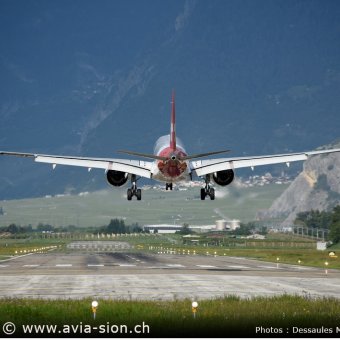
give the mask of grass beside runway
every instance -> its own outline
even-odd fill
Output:
[[[24,239],[2,239],[0,242],[0,261],[8,259],[14,256],[19,256],[28,254],[33,253],[44,253],[57,250],[64,246],[66,244],[65,240],[58,240]]]
[[[235,297],[227,297],[222,299],[198,301],[198,308],[194,319],[190,300],[174,301],[121,301],[99,300],[99,306],[96,312],[96,317],[94,321],[91,306],[91,300],[65,300],[50,301],[25,299],[15,300],[0,300],[0,335],[5,330],[2,326],[11,321],[16,327],[15,336],[29,336],[22,333],[22,325],[58,325],[56,333],[50,334],[45,331],[44,336],[104,336],[134,336],[173,337],[178,336],[203,337],[218,337],[273,336],[278,335],[289,337],[294,335],[307,336],[311,334],[301,333],[296,328],[310,329],[323,328],[332,329],[333,336],[336,336],[336,329],[340,323],[340,302],[336,299],[314,299],[284,295],[279,297],[267,298],[255,298],[248,300]],[[130,333],[136,325],[144,325],[148,326],[147,333],[142,334]],[[115,333],[119,328],[114,325],[127,325],[128,334]],[[88,332],[91,326],[91,334],[84,333],[86,327]],[[43,334],[32,332],[35,336]]]
[[[200,255],[212,257],[219,256],[225,256],[242,257],[269,262],[277,264],[289,264],[303,266],[308,266],[333,269],[340,269],[340,256],[332,258],[329,255],[329,251],[333,250],[338,254],[340,243],[324,251],[320,251],[316,250],[316,242],[317,241],[293,235],[280,234],[268,235],[266,240],[252,240],[227,238],[223,242],[230,242],[229,246],[215,246],[192,245],[188,244],[182,245],[182,236],[173,234],[166,237],[158,234],[158,238],[125,236],[117,239],[123,241],[133,244],[136,251],[145,251],[158,254],[169,254],[187,256],[195,256]],[[201,237],[199,234],[192,237],[193,239]]]
[[[228,249],[220,247],[161,247],[163,246],[156,247],[152,246],[150,251],[155,253],[172,254],[186,256],[195,256],[200,255],[212,257],[228,256],[241,257],[270,262],[279,266],[282,264],[289,264],[301,266],[307,266],[334,269],[340,269],[340,258],[330,258],[327,251],[319,251],[312,249],[293,249],[289,248],[277,249]]]

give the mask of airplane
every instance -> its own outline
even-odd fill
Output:
[[[253,170],[257,166],[284,163],[289,166],[291,162],[306,160],[310,156],[340,152],[340,149],[332,149],[293,153],[258,156],[253,156],[207,159],[199,159],[209,156],[226,153],[231,150],[218,151],[188,155],[181,140],[176,135],[175,94],[173,90],[171,104],[171,123],[170,134],[161,137],[156,141],[153,154],[149,154],[131,151],[119,150],[118,153],[141,157],[143,160],[136,160],[109,158],[94,158],[73,156],[51,155],[6,151],[0,151],[0,155],[4,155],[33,158],[35,162],[51,163],[54,170],[57,165],[64,165],[84,167],[90,171],[94,168],[105,170],[106,178],[109,184],[115,187],[123,186],[130,179],[131,187],[127,189],[127,200],[131,201],[134,196],[140,201],[142,196],[141,189],[137,189],[137,181],[142,177],[164,182],[166,190],[173,190],[173,184],[182,181],[191,181],[194,176],[204,178],[205,185],[200,192],[201,201],[209,196],[211,200],[215,200],[215,190],[211,184],[213,182],[220,186],[227,186],[233,182],[235,175],[235,169],[248,167]],[[143,159],[153,160],[148,161]]]

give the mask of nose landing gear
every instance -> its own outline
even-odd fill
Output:
[[[200,194],[201,198],[201,200],[205,200],[206,196],[209,196],[211,200],[215,200],[215,190],[214,188],[210,186],[210,175],[206,175],[205,179],[205,183],[206,183],[204,188],[201,188]]]
[[[127,200],[131,201],[133,196],[136,196],[137,200],[141,200],[141,195],[142,197],[141,190],[142,189],[138,189],[136,184],[137,180],[136,175],[132,175],[131,177],[131,181],[132,185],[130,189],[127,190]]]

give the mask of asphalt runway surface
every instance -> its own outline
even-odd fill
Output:
[[[53,252],[20,256],[0,262],[0,298],[11,298],[76,299],[84,298],[140,300],[150,300],[195,299],[214,298],[232,295],[248,298],[259,296],[270,296],[286,294],[300,295],[308,297],[333,297],[340,298],[340,271],[328,269],[328,274],[322,269],[295,265],[277,264],[242,258],[223,256],[208,256],[142,253],[133,251],[124,246],[117,249],[106,248],[105,253],[100,249],[85,249],[80,245],[65,253]]]

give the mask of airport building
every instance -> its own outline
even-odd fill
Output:
[[[235,230],[240,227],[240,220],[219,220],[213,225],[205,225],[193,226],[189,226],[189,229],[193,231],[198,233],[214,231],[218,231]],[[182,225],[166,224],[158,224],[156,225],[144,225],[142,230],[152,233],[158,233],[162,234],[166,233],[170,234],[182,230]]]
[[[175,233],[176,231],[180,231],[182,228],[182,226],[180,225],[160,224],[158,225],[144,225],[143,228],[144,231],[152,233],[156,233],[154,232],[161,234],[166,233],[170,234],[171,233]]]
[[[231,220],[226,220],[222,219],[224,220],[217,220],[216,223],[216,230],[220,231],[227,230],[235,230],[239,228],[240,226],[240,221],[235,219]]]

